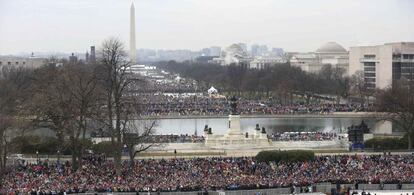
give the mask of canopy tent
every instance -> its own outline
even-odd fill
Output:
[[[218,93],[217,89],[216,89],[212,86],[211,88],[207,90],[208,94],[214,94]]]

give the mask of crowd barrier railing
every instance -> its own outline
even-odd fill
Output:
[[[115,192],[107,193],[109,192],[101,193],[82,193],[85,194],[100,194],[129,195],[134,195],[138,194],[143,195],[256,195],[285,194],[292,194],[292,188],[285,187],[283,188],[255,189],[249,190],[236,190],[214,191],[208,191],[207,193],[203,191],[176,192],[138,192],[140,193],[132,192]],[[346,190],[349,188],[352,190],[414,190],[414,183],[412,184],[402,184],[400,187],[399,184],[383,184],[381,189],[381,184],[358,184],[358,189],[355,189],[355,184],[340,184],[341,190]],[[337,185],[332,183],[327,182],[325,183],[319,183],[312,185],[312,193],[316,194],[319,193],[331,193],[331,189],[336,189]],[[294,193],[297,194],[301,193],[300,191],[300,187],[296,187]]]

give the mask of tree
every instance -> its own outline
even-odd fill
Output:
[[[328,94],[332,94],[336,95],[336,104],[340,104],[340,97],[348,97],[349,87],[349,79],[346,75],[345,77],[346,70],[342,68],[338,67],[332,67],[332,65],[328,64],[329,65],[324,65],[319,73],[320,78],[324,79],[323,80],[325,89],[328,93]]]
[[[10,67],[0,66],[0,124],[0,187],[1,185],[2,177],[4,172],[6,168],[6,162],[9,149],[9,142],[12,136],[16,134],[18,123],[22,121],[21,118],[24,118],[23,113],[22,104],[27,100],[29,96],[27,95],[28,87],[30,86],[30,82],[31,70],[20,67]]]
[[[58,67],[52,64],[41,67],[42,68],[36,70],[34,74],[32,89],[32,100],[29,106],[30,111],[34,116],[33,123],[35,127],[41,127],[48,128],[56,133],[56,136],[60,143],[64,143],[65,134],[73,128],[73,106],[72,108],[73,101],[73,97],[66,88],[67,82],[64,81],[63,67]],[[73,168],[76,169],[78,164],[76,163],[75,159],[72,159],[73,163]],[[63,150],[62,145],[55,149],[61,151]]]
[[[246,69],[244,66],[233,64],[232,64],[228,67],[227,72],[227,78],[229,86],[227,87],[231,90],[229,91],[237,92],[238,95],[240,95],[242,88],[243,80],[246,73]]]
[[[134,160],[137,154],[144,151],[148,150],[150,147],[154,146],[153,140],[149,139],[152,134],[154,134],[154,128],[156,125],[156,121],[154,120],[142,119],[136,119],[138,120],[128,122],[128,124],[123,124],[127,126],[124,131],[124,135],[123,142],[126,147],[127,148],[130,162],[130,168],[134,168]]]
[[[34,122],[37,126],[46,127],[56,132],[57,139],[62,143],[67,136],[70,140],[70,148],[72,156],[72,167],[75,171],[80,165],[84,149],[82,143],[86,143],[86,137],[87,123],[92,120],[92,113],[96,110],[98,97],[96,88],[97,82],[94,72],[93,66],[80,63],[70,64],[63,60],[62,66],[49,65],[37,70],[33,88],[33,95],[31,109],[35,116]],[[55,152],[63,152],[62,145],[59,145]],[[82,134],[82,142],[80,139]]]
[[[367,101],[369,105],[369,97],[372,96],[375,91],[376,90],[369,89],[365,80],[363,71],[358,71],[350,77],[350,87],[351,93],[357,96],[361,99],[363,104],[365,104]]]
[[[63,85],[65,86],[66,90],[72,98],[71,107],[72,105],[72,118],[70,118],[72,122],[71,128],[67,129],[66,132],[70,139],[72,155],[72,160],[76,168],[80,166],[82,157],[85,149],[83,144],[86,143],[86,133],[89,121],[93,121],[92,117],[96,116],[95,113],[98,109],[98,101],[97,78],[95,74],[94,66],[80,63],[79,62],[74,64],[68,64],[63,67],[64,74],[62,75],[63,81]]]
[[[376,104],[378,107],[378,111],[385,112],[381,117],[385,120],[389,120],[407,134],[408,140],[408,149],[411,150],[412,148],[412,138],[414,131],[414,85],[412,81],[398,80],[399,81],[394,81],[392,86],[384,90],[380,90],[377,95],[376,101],[377,100]]]
[[[135,113],[133,108],[130,105],[134,96],[128,93],[128,86],[134,81],[128,78],[128,71],[131,65],[127,58],[124,46],[121,41],[115,38],[111,38],[105,41],[104,41],[102,45],[98,67],[98,76],[102,90],[102,95],[101,99],[105,109],[102,113],[101,121],[105,126],[111,136],[111,143],[114,148],[114,162],[117,175],[121,174],[121,160],[123,147],[123,143],[122,139],[129,121],[132,120]]]

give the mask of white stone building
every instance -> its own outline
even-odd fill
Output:
[[[233,44],[228,47],[222,52],[220,57],[216,58],[213,59],[212,62],[215,63],[225,66],[233,64],[249,67],[250,61],[252,61],[252,60],[247,53],[243,47],[239,44]]]
[[[265,69],[281,64],[286,64],[287,62],[288,61],[284,58],[280,57],[262,56],[264,57],[259,57],[253,58],[255,59],[250,62],[250,68],[253,69]]]
[[[38,68],[43,65],[44,65],[46,59],[44,58],[36,57],[33,55],[30,57],[25,57],[7,56],[0,56],[0,67],[5,66],[25,67],[28,68]]]
[[[411,80],[414,80],[414,42],[399,42],[395,43],[387,43],[383,45],[351,47],[350,49],[349,68],[349,75],[355,74],[358,71],[363,71],[365,81],[370,88],[378,88],[382,89],[391,85],[393,80],[404,78]]]
[[[256,69],[263,69],[271,67],[280,64],[284,64],[288,62],[284,56],[272,56],[274,55],[258,56],[254,57],[248,54],[245,49],[243,44],[233,44],[228,47],[223,51],[221,53],[220,57],[214,58],[210,62],[218,64],[225,66],[233,64],[243,66],[247,68]]]
[[[300,67],[304,71],[313,73],[317,73],[321,70],[323,66],[327,65],[331,65],[335,68],[343,68],[347,73],[349,62],[349,54],[347,50],[337,43],[333,42],[328,42],[321,46],[314,52],[293,54],[290,59],[291,65],[293,66]]]

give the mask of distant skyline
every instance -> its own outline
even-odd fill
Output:
[[[313,51],[325,42],[334,41],[348,49],[350,46],[382,44],[388,42],[407,41],[414,41],[414,28],[412,20],[413,16],[414,1],[408,0],[257,0],[135,0],[136,32],[136,48],[163,49],[185,49],[198,50],[205,47],[216,46],[225,47],[233,43],[243,42],[249,44],[265,44],[271,47],[283,48],[287,51]],[[92,45],[99,47],[103,40],[110,37],[119,37],[125,44],[125,49],[129,50],[129,10],[132,0],[0,0],[0,55],[15,54],[21,52],[85,52]]]

